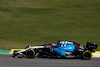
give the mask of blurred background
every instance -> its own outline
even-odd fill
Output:
[[[11,50],[9,49],[16,48],[23,48],[27,46],[28,45],[42,45],[46,43],[55,43],[59,40],[69,40],[74,41],[81,44],[86,45],[87,42],[90,41],[95,42],[99,45],[100,43],[100,0],[0,0],[0,49]],[[100,50],[100,47],[98,47],[97,51],[98,50]]]

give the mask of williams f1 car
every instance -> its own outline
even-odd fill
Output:
[[[92,52],[96,52],[92,49],[97,49],[98,44],[97,46],[95,42],[87,42],[86,46],[82,45],[72,41],[60,41],[60,39],[57,43],[57,44],[52,43],[54,44],[47,44],[49,43],[42,45],[44,46],[37,46],[39,47],[31,46],[26,47],[26,49],[25,50],[17,51],[18,52],[15,51],[12,55],[12,57],[22,57],[26,56],[28,58],[34,58],[37,54],[37,57],[51,57],[49,58],[62,57],[74,56],[78,57],[76,56],[81,56],[83,59],[90,60],[92,55]]]

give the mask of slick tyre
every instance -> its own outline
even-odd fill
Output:
[[[90,60],[92,55],[90,51],[84,51],[82,55],[82,58],[86,60]]]
[[[35,56],[35,51],[31,49],[28,49],[26,52],[26,57],[29,58],[34,58]]]

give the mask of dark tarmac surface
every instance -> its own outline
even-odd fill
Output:
[[[75,59],[71,58],[67,59],[55,59],[41,58],[37,58],[37,57],[33,59],[27,58],[20,58],[14,59],[16,58],[11,57],[11,55],[5,54],[0,54],[0,67],[100,67],[100,58],[93,58],[90,60]]]

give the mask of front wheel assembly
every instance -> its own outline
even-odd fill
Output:
[[[31,49],[28,49],[26,52],[26,57],[29,58],[34,58],[35,56],[35,51]]]

